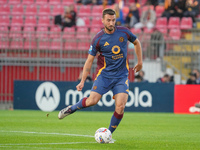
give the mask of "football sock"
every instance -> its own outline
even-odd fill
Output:
[[[71,106],[71,108],[72,112],[77,111],[75,110],[81,109],[86,107],[86,101],[87,97],[82,98],[79,102],[78,101],[75,105]]]
[[[111,119],[111,120],[110,124],[109,129],[111,132],[112,133],[113,133],[119,124],[122,118],[123,118],[123,114],[119,114],[115,111]]]

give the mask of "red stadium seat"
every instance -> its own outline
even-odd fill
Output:
[[[62,40],[54,39],[51,41],[50,48],[52,50],[62,50],[63,48],[63,44]]]
[[[34,5],[27,5],[26,10],[26,11],[25,15],[28,16],[33,15],[31,16],[36,16],[37,14],[37,6],[33,4]]]
[[[89,5],[80,5],[80,7],[78,13],[79,18],[80,17],[85,17],[83,16],[87,17],[90,17],[91,15],[91,6]]]
[[[64,50],[67,50],[72,51],[77,50],[77,42],[75,41],[66,41],[64,45]]]
[[[181,20],[180,25],[180,29],[191,29],[193,26],[193,22],[191,17],[183,17]]]
[[[75,39],[75,34],[76,32],[74,27],[65,27],[63,33],[63,38],[66,39],[64,38],[68,39],[73,40]]]
[[[142,30],[139,28],[131,28],[131,32],[134,34],[138,34],[142,33]]]
[[[52,28],[51,26],[50,33],[50,38],[60,38],[62,34],[61,29],[59,26],[53,26]]]
[[[92,14],[91,12],[92,17],[100,17],[102,15],[103,7],[102,5],[94,5],[92,8],[92,12],[91,10]]]
[[[7,0],[0,0],[0,5],[2,5],[7,4]]]
[[[90,39],[91,38],[89,34],[88,29],[87,27],[78,27],[77,30],[76,34],[77,32],[76,37],[77,39],[86,40]]]
[[[38,22],[37,26],[40,27],[38,26],[43,26],[48,27],[52,25],[50,25],[50,21],[49,17],[45,16],[40,16]]]
[[[8,3],[8,4],[13,5],[21,4],[21,0],[9,0]]]
[[[12,26],[10,30],[9,37],[12,38],[22,38],[22,34],[21,27],[19,26]]]
[[[12,17],[11,26],[18,26],[22,27],[23,25],[23,17],[21,16],[14,16]]]
[[[156,17],[161,17],[162,14],[165,10],[164,6],[160,5],[158,5],[155,7]]]
[[[35,39],[29,40],[30,39],[25,39],[24,45],[24,49],[27,50],[33,50],[37,49],[37,43]]]
[[[143,32],[149,34],[153,33],[154,29],[150,28],[152,29],[146,28],[144,28]]]
[[[22,4],[25,5],[31,5],[35,3],[35,1],[33,0],[22,0]]]
[[[8,27],[4,26],[0,26],[0,38],[7,38],[8,37],[8,33],[9,33]]]
[[[89,35],[90,34],[91,39],[93,39],[96,34],[101,31],[101,28],[91,27],[90,31]]]
[[[170,17],[169,20],[168,25],[168,29],[171,29],[178,28],[179,30],[180,26],[180,18],[178,17]]]
[[[10,15],[10,5],[4,4],[5,5],[0,5],[0,16],[3,15]]]
[[[20,16],[24,14],[24,10],[23,5],[19,4],[18,5],[14,5],[12,11],[11,15],[13,16],[17,15]]]
[[[42,27],[38,27],[36,31],[36,37],[38,38],[42,38],[40,39],[44,38],[48,38],[49,36],[48,31],[48,27],[46,27],[40,26]]]
[[[24,48],[23,44],[23,40],[18,38],[16,39],[14,39],[12,40],[10,45],[10,49],[21,50]]]
[[[25,19],[25,21],[24,26],[27,27],[27,26],[32,27],[36,27],[37,23],[36,17],[34,16],[27,16]]]
[[[0,15],[0,21],[1,19],[0,24],[0,26],[10,26],[10,21],[9,16],[5,15]]]
[[[61,0],[49,0],[49,4],[52,5],[60,5],[61,4]]]
[[[163,28],[167,28],[167,18],[165,17],[159,17],[158,19],[157,17],[155,28],[158,29]]]
[[[62,4],[65,5],[67,5],[74,4],[76,0],[62,0]]]
[[[95,27],[102,28],[103,26],[101,17],[93,17],[91,23],[92,27]]]
[[[26,26],[28,27],[24,27],[23,33],[23,37],[26,38],[35,38],[35,30],[33,26]]]
[[[42,38],[44,39],[40,39],[38,43],[38,48],[41,50],[48,50],[50,48],[50,44],[48,43],[50,43],[48,38]]]
[[[84,25],[84,26],[89,28],[91,26],[90,22],[90,18],[88,17],[81,17],[81,19],[83,19],[85,24]]]
[[[90,47],[90,42],[79,42],[78,41],[77,50],[82,51],[88,51]]]
[[[167,34],[168,33],[168,29],[166,28],[158,28],[157,30],[164,34]]]
[[[51,13],[51,16],[54,16],[59,15],[64,13],[64,7],[61,5],[57,5],[53,6],[53,9]]]
[[[9,40],[8,39],[2,40],[4,39],[0,40],[0,49],[8,49],[9,47]]]
[[[50,6],[48,5],[41,5],[39,10],[38,13],[39,16],[50,16],[51,11],[50,10]]]
[[[172,38],[174,40],[179,40],[181,37],[181,30],[176,28],[172,29],[170,29],[169,34],[170,38]]]
[[[38,5],[44,5],[48,4],[48,0],[37,0],[34,2]]]

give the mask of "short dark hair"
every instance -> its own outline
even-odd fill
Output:
[[[116,14],[114,10],[109,8],[105,9],[103,11],[102,17],[105,18],[103,17],[107,14],[111,15],[115,15]]]

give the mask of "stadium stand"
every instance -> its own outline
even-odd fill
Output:
[[[12,5],[16,5],[21,4],[21,0],[8,0],[8,4]]]
[[[28,5],[26,6],[26,10],[24,15],[27,16],[37,16],[37,6],[34,4],[30,5]]]
[[[0,5],[7,4],[7,0],[0,0]]]
[[[66,27],[65,29],[64,27],[63,36],[64,39],[73,40],[75,39],[75,33],[76,35],[75,27]]]
[[[46,26],[39,26],[38,28],[37,26],[36,34],[36,38],[42,39],[43,38],[48,38],[49,36],[48,31],[48,27]]]
[[[10,5],[6,4],[2,4],[4,5],[0,5],[0,15],[10,15]]]
[[[61,0],[49,0],[49,4],[52,5],[56,5],[54,6],[59,5],[61,4]]]
[[[51,12],[51,16],[54,16],[59,15],[64,13],[64,7],[61,5],[54,5],[52,11]]]
[[[42,6],[43,5],[47,5],[48,4],[48,0],[36,0],[35,3],[36,4]]]
[[[180,18],[178,17],[170,17],[168,23],[168,29],[180,28]]]
[[[19,4],[17,5],[15,5],[13,6],[11,15],[14,16],[23,16],[24,14],[24,10],[23,5]]]
[[[30,5],[34,4],[35,2],[35,0],[22,0],[22,4],[27,6]]]
[[[50,38],[52,38],[57,39],[55,38],[60,39],[62,36],[61,28],[58,26],[52,26],[50,30]]]
[[[62,4],[64,5],[68,5],[73,4],[76,2],[73,0],[62,0]]]
[[[38,11],[38,14],[36,15],[41,16],[50,16],[51,12],[50,14],[51,10],[50,12],[50,5],[46,5],[48,4],[44,5],[41,5]]]
[[[35,36],[35,30],[33,26],[28,26],[24,27],[23,33],[23,37],[26,38],[35,38],[36,34]]]
[[[180,25],[180,29],[192,29],[193,23],[192,18],[190,17],[183,17],[181,20]]]
[[[76,81],[78,74],[77,76],[72,73],[78,72],[83,68],[76,64],[72,67],[65,63],[63,72],[61,72],[61,67],[57,61],[53,58],[60,58],[62,61],[68,59],[73,59],[73,62],[85,60],[90,45],[91,39],[100,31],[103,26],[101,20],[101,15],[103,8],[101,5],[85,5],[87,6],[76,4],[76,0],[0,0],[0,57],[1,55],[0,80],[0,100],[13,100],[13,81],[18,79],[27,80],[35,80]],[[149,31],[147,28],[137,29],[131,28],[130,31],[137,35],[143,45],[144,57],[152,61],[159,57],[152,45],[151,34],[155,31],[160,31],[164,36],[165,40],[164,53],[166,57],[164,59],[172,64],[175,68],[184,69],[181,65],[174,64],[173,59],[177,58],[176,63],[182,59],[178,57],[173,57],[173,52],[180,52],[184,50],[196,52],[200,49],[200,45],[188,44],[182,44],[181,40],[187,40],[187,42],[200,39],[199,33],[199,29],[194,29],[192,19],[188,17],[179,18],[171,17],[169,21],[165,18],[161,16],[164,6],[156,6],[155,8],[157,19],[155,29]],[[77,18],[79,17],[83,19],[85,23],[84,27],[77,27],[65,28],[62,32],[60,28],[51,24],[54,16],[59,14],[63,14],[65,7],[70,5],[73,4],[77,12]],[[140,4],[140,12],[145,9],[144,3],[145,4],[147,0],[142,0]],[[187,56],[181,61],[185,63],[192,63],[191,59]],[[28,59],[30,57],[39,59],[38,64],[35,61],[30,63]],[[3,58],[7,58],[6,63],[10,63],[10,65],[4,66]],[[44,63],[43,60],[50,57],[52,61]],[[9,80],[4,74],[12,74]],[[134,72],[131,75],[131,81],[134,81]],[[127,12],[128,5],[125,4],[125,8],[123,11]],[[185,73],[188,73],[189,68],[185,68]],[[31,65],[34,68],[32,72],[30,71]],[[135,2],[135,0],[130,0],[127,2]],[[13,73],[17,71],[20,74]],[[106,6],[113,8],[112,4],[111,6]],[[187,33],[183,37],[183,33]],[[132,61],[134,57],[130,57]],[[35,67],[36,64],[40,66]],[[159,43],[161,41],[155,41]],[[155,53],[152,56],[151,53]],[[54,67],[51,66],[53,63]],[[26,66],[21,66],[25,64]]]
[[[78,17],[90,17],[91,15],[91,6],[89,5],[81,5],[79,6]]]
[[[37,20],[35,16],[26,16],[24,26],[27,27],[27,26],[30,27],[36,27],[37,25]]]
[[[22,27],[24,25],[23,18],[22,16],[12,16],[11,26],[18,26]]]
[[[164,6],[160,5],[158,5],[155,7],[156,17],[161,17],[161,16],[165,9]]]
[[[10,26],[10,20],[8,15],[0,15],[0,21],[1,19],[0,24],[0,26]]]

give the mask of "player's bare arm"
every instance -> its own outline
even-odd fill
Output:
[[[78,91],[81,91],[84,86],[85,81],[87,77],[90,72],[93,62],[95,57],[89,54],[87,59],[84,65],[83,70],[82,78],[80,82],[76,87]]]
[[[137,72],[141,70],[142,68],[143,63],[142,58],[142,50],[140,41],[137,39],[133,42],[135,48],[136,56],[137,54],[138,63],[136,65],[133,69],[136,73]]]

